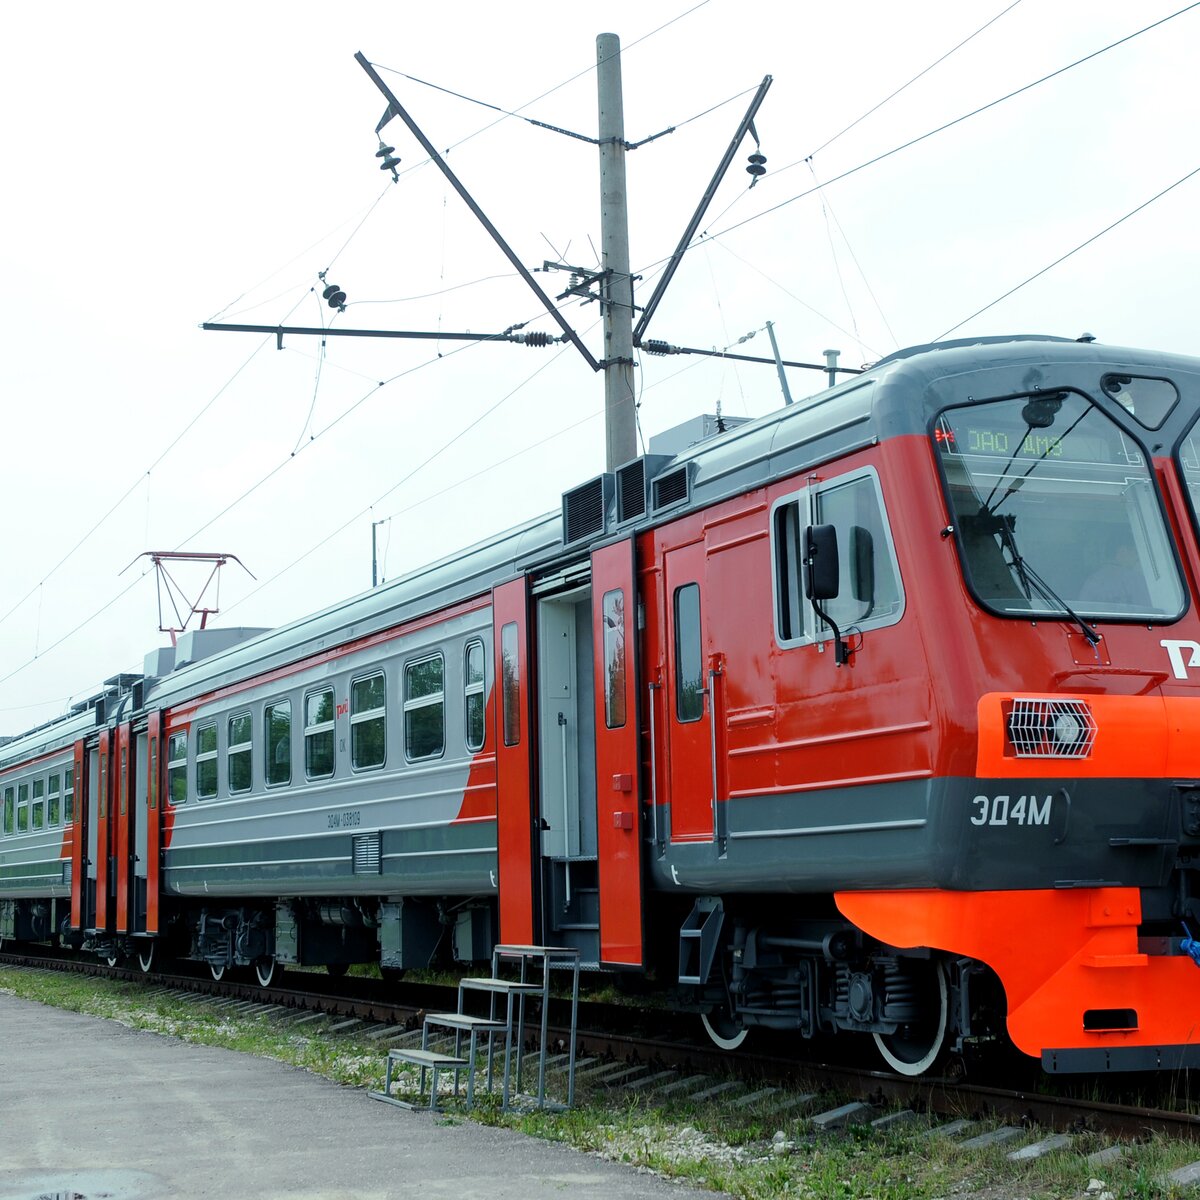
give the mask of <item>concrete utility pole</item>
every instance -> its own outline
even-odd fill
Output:
[[[600,160],[602,266],[606,274],[603,284],[605,409],[606,413],[606,469],[610,471],[637,457],[635,393],[633,374],[633,288],[630,274],[620,44],[618,35],[605,33],[597,36],[597,60]]]

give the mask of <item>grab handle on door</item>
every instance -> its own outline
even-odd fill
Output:
[[[716,680],[721,674],[720,668],[711,668],[708,673],[709,683],[708,691],[710,726],[712,789],[712,819],[714,843],[719,840],[718,775],[717,727],[716,712]]]
[[[648,710],[649,716],[650,758],[649,762],[650,778],[650,793],[651,833],[652,841],[656,846],[659,842],[656,786],[657,775],[656,752],[656,692],[660,690],[660,686],[656,681],[648,684],[649,694]]]

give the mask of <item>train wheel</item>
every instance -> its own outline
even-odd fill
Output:
[[[120,952],[113,952],[108,954],[104,957],[104,961],[110,969],[116,968],[121,958]]]
[[[749,1033],[749,1029],[736,1020],[729,1012],[727,1007],[721,1005],[701,1015],[701,1020],[705,1030],[712,1041],[719,1048],[726,1051],[732,1051],[741,1047]]]
[[[219,965],[210,963],[210,969],[213,980],[217,982],[222,981],[226,972],[226,964]]]
[[[917,1021],[900,1027],[895,1033],[889,1035],[873,1034],[874,1038],[881,1055],[890,1067],[898,1073],[907,1076],[919,1076],[930,1070],[941,1055],[945,1047],[949,1010],[948,988],[944,966],[939,962],[930,973],[923,976],[919,984],[922,1014]]]
[[[263,957],[256,960],[254,965],[256,977],[260,986],[265,987],[270,986],[275,976],[277,967],[276,960],[272,957]]]
[[[325,968],[329,976],[336,979],[342,978],[347,974],[348,964],[344,963],[326,963]]]
[[[141,971],[148,974],[152,969],[154,963],[156,942],[152,941],[147,941],[138,949],[137,956],[138,965]]]

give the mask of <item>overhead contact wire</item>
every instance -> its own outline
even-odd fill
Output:
[[[1200,6],[1200,0],[1196,0],[1183,8],[1002,96],[840,173],[825,181],[825,187],[837,183],[1016,97],[1175,19]],[[820,190],[814,186],[710,235],[706,234],[694,244],[706,239],[716,239],[772,214]],[[802,164],[807,160],[798,160],[776,171],[775,175]]]
[[[1021,0],[1014,1],[979,28],[902,85],[842,129],[830,137],[807,156],[806,161],[825,149],[898,96],[907,89],[958,51],[1021,3]]]
[[[1019,290],[1048,272],[1137,214],[1193,177],[1200,173],[1200,167],[1197,167],[1075,247],[958,323],[942,333],[936,340],[940,341],[948,335],[1009,297]]]

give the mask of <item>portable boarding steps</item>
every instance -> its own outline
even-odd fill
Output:
[[[579,985],[579,951],[572,948],[502,945],[493,950],[491,976],[460,979],[457,1012],[425,1015],[421,1049],[394,1048],[389,1050],[384,1092],[370,1092],[371,1097],[411,1109],[422,1107],[438,1112],[439,1075],[446,1070],[454,1073],[453,1095],[458,1096],[460,1076],[466,1074],[466,1107],[473,1105],[480,1036],[487,1036],[487,1091],[493,1091],[496,1036],[502,1036],[504,1053],[502,1108],[508,1110],[513,1094],[513,1032],[516,1028],[515,1067],[516,1093],[520,1095],[525,1054],[526,1000],[540,1000],[540,1036],[537,1043],[538,1069],[537,1107],[546,1107],[545,1093],[549,1003],[551,971],[564,968],[572,971],[572,999],[568,1054],[568,1107],[573,1106]],[[414,1103],[390,1095],[394,1064],[405,1063],[420,1067],[418,1098]],[[430,1031],[439,1029],[454,1031],[454,1053],[447,1054],[430,1050]],[[474,992],[488,995],[488,1016],[476,1016],[466,1012],[467,995]],[[505,979],[499,974],[503,965],[516,963],[519,972],[516,980]],[[428,1106],[423,1103],[427,1072],[431,1075]],[[498,1000],[503,997],[505,1002],[503,1019],[497,1015]],[[469,1045],[464,1056],[462,1043],[466,1033]]]

